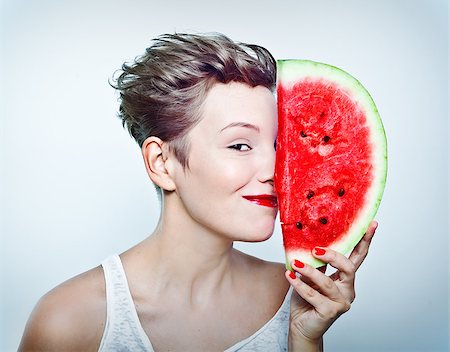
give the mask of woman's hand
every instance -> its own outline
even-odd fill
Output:
[[[291,300],[289,343],[289,351],[316,351],[322,349],[322,336],[339,316],[349,310],[355,297],[355,291],[354,287],[355,273],[364,260],[368,252],[369,246],[378,224],[373,220],[365,234],[348,258],[339,253],[327,248],[315,248],[312,255],[338,270],[330,276],[325,275],[326,265],[317,270],[310,266],[295,260],[290,263],[294,271],[299,273],[300,277],[296,276],[294,272],[286,271],[286,277],[294,288]]]

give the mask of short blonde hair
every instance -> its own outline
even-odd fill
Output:
[[[130,64],[124,62],[120,75],[113,86],[120,92],[120,105],[119,116],[131,135],[141,147],[145,139],[151,136],[155,136],[168,143],[177,158],[184,167],[188,167],[189,143],[185,137],[188,132],[200,120],[200,108],[210,88],[217,82],[226,83],[233,81],[245,83],[251,86],[263,85],[274,92],[276,81],[276,63],[272,55],[262,46],[235,42],[221,33],[198,34],[177,33],[162,35],[153,40],[152,44],[145,53]]]

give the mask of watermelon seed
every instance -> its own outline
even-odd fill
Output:
[[[327,224],[328,221],[327,218],[323,217],[318,220],[323,224]]]
[[[297,228],[301,230],[303,227],[302,223],[301,222],[297,222],[296,225]]]
[[[307,137],[306,133],[303,131],[300,132],[301,137],[305,138],[306,137]]]
[[[323,118],[325,116],[325,112],[323,110],[320,114],[320,118]]]
[[[345,191],[343,188],[341,188],[338,193],[339,197],[342,197],[344,195]]]
[[[327,143],[330,141],[330,137],[328,136],[324,136],[323,140],[326,144]]]
[[[309,192],[307,196],[308,199],[311,199],[314,195],[315,193],[313,191],[309,191]]]

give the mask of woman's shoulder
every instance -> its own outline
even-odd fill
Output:
[[[248,254],[235,249],[235,254],[239,257],[241,262],[250,267],[255,271],[267,277],[268,276],[274,278],[278,280],[281,275],[284,279],[284,273],[286,269],[284,264],[279,262],[268,261]]]
[[[289,282],[285,279],[285,273],[286,269],[283,263],[268,261],[237,251],[243,263],[243,270],[248,276],[248,281],[252,283],[252,285],[258,286],[258,290],[261,292],[267,292],[276,301],[282,302],[284,299],[290,286]]]
[[[106,314],[106,299],[103,269],[99,266],[70,279],[51,290],[40,299],[30,317],[25,330],[19,350],[23,351],[32,350],[60,351],[65,350],[97,350],[103,333]]]

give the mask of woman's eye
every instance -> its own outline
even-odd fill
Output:
[[[250,151],[252,148],[247,144],[235,144],[230,146],[227,148],[233,149],[239,151]]]

